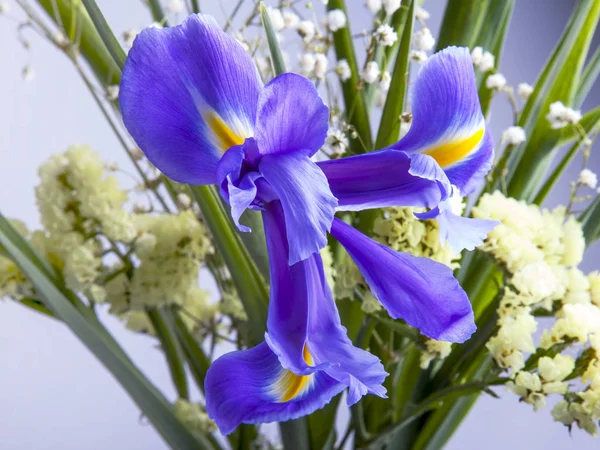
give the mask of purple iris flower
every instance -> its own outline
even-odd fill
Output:
[[[441,240],[448,243],[454,251],[473,250],[499,222],[489,220],[459,217],[451,212],[450,199],[452,195],[468,196],[475,191],[493,164],[493,142],[481,110],[471,58],[467,48],[449,47],[435,54],[424,63],[412,87],[412,124],[407,134],[398,142],[385,149],[361,155],[317,163],[327,177],[331,191],[338,200],[338,210],[358,210],[391,206],[408,206],[431,208],[427,212],[415,215],[422,219],[438,219]]]
[[[382,383],[387,375],[377,357],[353,346],[341,324],[331,291],[325,280],[319,251],[324,245],[329,231],[347,250],[360,269],[372,291],[393,318],[402,318],[431,338],[463,343],[476,330],[469,300],[448,267],[428,259],[392,251],[334,217],[335,208],[353,210],[394,205],[429,207],[426,217],[437,217],[447,241],[474,245],[493,224],[454,216],[447,207],[454,185],[468,194],[491,165],[492,150],[478,102],[472,67],[466,49],[449,49],[429,59],[416,83],[413,104],[413,126],[407,137],[388,149],[359,156],[316,164],[310,159],[324,143],[328,127],[328,111],[312,83],[297,74],[282,74],[263,86],[251,58],[235,40],[224,33],[210,16],[194,15],[175,28],[144,30],[136,39],[125,64],[120,92],[120,103],[125,126],[151,162],[174,181],[192,184],[217,184],[230,207],[233,218],[240,231],[251,231],[238,221],[246,208],[262,211],[271,269],[271,294],[265,342],[253,348],[227,354],[213,363],[206,378],[207,410],[225,435],[241,423],[282,421],[305,415],[319,408],[347,387],[349,405],[368,393],[386,396]]]

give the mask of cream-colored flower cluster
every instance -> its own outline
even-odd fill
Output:
[[[483,195],[473,211],[474,217],[499,220],[501,224],[492,231],[481,249],[495,258],[506,271],[506,284],[498,310],[498,331],[486,344],[499,367],[510,372],[511,379],[507,384],[507,388],[518,395],[522,401],[532,404],[536,410],[545,406],[547,395],[556,394],[564,397],[551,411],[555,419],[571,427],[574,423],[591,434],[597,434],[596,422],[600,419],[600,274],[594,272],[587,276],[577,268],[582,259],[585,246],[581,225],[560,206],[552,211],[495,193]],[[536,346],[534,336],[540,325],[539,316],[556,317],[552,325],[544,330]]]
[[[178,398],[174,405],[175,416],[193,432],[202,433],[210,433],[217,430],[216,424],[209,418],[207,413],[201,405],[197,403],[192,403],[184,399]]]
[[[9,297],[17,300],[21,300],[25,298],[34,296],[35,289],[20,269],[12,260],[4,256],[0,252],[0,299],[4,297]],[[32,246],[37,249],[39,240],[37,234],[31,235],[25,224],[18,220],[11,219],[10,222],[23,237],[27,239]]]

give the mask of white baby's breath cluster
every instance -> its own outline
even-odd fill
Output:
[[[575,424],[592,434],[597,432],[596,422],[600,419],[600,374],[598,362],[600,358],[600,275],[596,272],[586,275],[577,268],[582,259],[585,245],[581,225],[561,207],[549,210],[504,196],[499,192],[483,195],[473,211],[475,217],[499,220],[501,224],[492,231],[481,249],[495,258],[506,271],[506,284],[498,309],[498,331],[486,344],[499,367],[509,372],[511,378],[506,387],[519,396],[522,401],[532,404],[536,410],[545,407],[548,395],[559,395],[563,398],[552,411],[554,418],[570,427]],[[538,316],[556,317],[556,321],[543,332],[537,345],[533,337],[541,325]]]
[[[551,128],[555,129],[564,127],[568,125],[573,125],[579,122],[582,117],[581,111],[565,106],[561,101],[557,101],[550,104],[548,113],[546,117],[549,122],[550,122]]]
[[[428,59],[428,53],[433,52],[436,42],[436,41],[431,31],[426,25],[426,21],[430,16],[428,12],[421,7],[418,7],[415,13],[415,17],[416,17],[420,26],[420,29],[414,32],[412,38],[412,47],[410,55],[411,59],[417,62],[422,63]]]

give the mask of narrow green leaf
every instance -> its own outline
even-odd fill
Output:
[[[263,27],[265,30],[269,47],[271,58],[273,64],[274,74],[279,75],[286,72],[284,60],[279,45],[276,34],[270,19],[269,14],[264,2],[260,2],[260,9]]]
[[[187,327],[181,317],[176,311],[171,311],[171,319],[175,324],[175,329],[185,357],[191,372],[199,389],[204,393],[204,383],[207,371],[210,366],[210,362],[201,347]]]
[[[169,25],[167,20],[167,16],[165,13],[159,0],[148,0],[148,8],[149,6],[154,21],[166,27],[170,26]]]
[[[311,450],[309,439],[309,432],[306,417],[302,417],[302,418],[279,423],[282,442],[285,450]]]
[[[400,42],[390,85],[390,95],[387,96],[383,110],[376,141],[375,148],[379,149],[389,146],[398,140],[400,131],[400,116],[403,112],[408,84],[410,58],[409,58],[414,18],[415,2],[412,0],[403,0],[402,5],[408,7],[408,11]]]
[[[19,299],[19,303],[27,307],[43,314],[49,317],[56,318],[53,312],[46,307],[42,302],[36,299],[25,298],[20,300]]]
[[[266,240],[263,222],[260,212],[251,210],[246,210],[241,218],[241,223],[251,228],[252,231],[248,233],[237,233],[246,247],[251,257],[260,273],[267,283],[270,279],[270,268],[268,256],[266,249]]]
[[[490,0],[479,0],[474,2],[461,0],[449,0],[446,4],[443,20],[438,39],[436,51],[440,50],[451,45],[473,47],[484,23],[487,11],[491,4],[504,2],[504,0],[497,2]]]
[[[579,83],[581,72],[589,46],[600,16],[600,2],[593,0],[581,0],[574,11],[571,21],[545,70],[536,85],[534,91],[520,117],[519,123],[525,130],[529,140],[513,149],[508,159],[508,194],[513,197],[531,200],[542,177],[549,166],[555,154],[561,131],[551,129],[546,117],[550,103],[560,100],[567,105],[571,105]]]
[[[175,416],[171,406],[158,390],[150,383],[124,354],[113,349],[119,345],[107,334],[100,332],[94,324],[90,324],[70,302],[45,273],[36,266],[21,249],[19,244],[11,239],[3,230],[11,225],[0,215],[0,221],[3,225],[0,229],[0,242],[13,259],[34,285],[46,304],[71,330],[82,342],[103,364],[121,384],[131,397],[138,405],[144,414],[171,447],[178,450],[197,449],[211,449],[212,447],[203,436],[194,437]]]
[[[596,81],[600,73],[600,47],[598,47],[583,71],[580,84],[573,100],[573,104],[575,108],[580,108]]]
[[[118,68],[121,70],[123,69],[126,57],[125,53],[109,26],[101,11],[94,0],[81,0],[85,7],[96,29],[108,51],[114,60]]]
[[[350,139],[350,146],[353,153],[361,153],[373,150],[373,143],[369,119],[369,112],[367,108],[362,87],[362,83],[359,76],[360,71],[358,67],[351,31],[349,23],[346,26],[333,33],[334,46],[337,60],[346,60],[351,70],[351,78],[342,83],[342,88],[345,106],[346,120],[357,132],[359,139]],[[327,7],[329,11],[337,9],[342,10],[347,16],[347,11],[344,0],[329,0]]]
[[[192,10],[195,13],[201,13],[200,5],[199,4],[199,0],[191,0]]]
[[[70,41],[78,43],[78,50],[92,70],[98,80],[103,86],[120,84],[121,71],[108,51],[80,0],[37,0],[38,3],[58,26],[63,26],[63,31]]]
[[[588,247],[600,237],[600,196],[597,196],[581,215],[578,220],[581,222],[586,245]]]
[[[147,311],[147,315],[155,331],[161,345],[163,351],[170,371],[171,377],[180,398],[185,399],[189,399],[189,394],[185,369],[182,359],[181,351],[170,328],[163,317],[164,313],[157,309],[151,309]]]
[[[205,222],[213,236],[216,248],[221,254],[231,274],[235,286],[248,316],[250,337],[251,343],[255,345],[263,341],[267,316],[268,294],[266,287],[255,265],[238,235],[221,202],[219,195],[213,186],[189,186],[202,212]]]
[[[566,168],[567,168],[574,157],[584,145],[584,140],[580,137],[565,154],[558,165],[553,170],[537,193],[533,203],[541,205],[556,183]],[[585,115],[580,122],[580,124],[586,131],[588,135],[600,131],[600,107],[599,107]],[[574,135],[574,130],[570,133]],[[573,130],[571,127],[568,129]]]

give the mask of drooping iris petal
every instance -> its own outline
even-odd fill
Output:
[[[422,67],[414,83],[412,93],[412,124],[407,135],[391,147],[410,153],[416,152],[431,155],[444,170],[452,184],[458,186],[463,195],[469,195],[491,166],[493,158],[493,143],[486,135],[486,126],[479,102],[475,77],[471,57],[467,48],[449,47],[431,56]]]
[[[341,323],[334,299],[325,277],[320,254],[316,253],[296,264],[288,267],[286,255],[287,239],[285,233],[284,214],[278,201],[267,205],[263,215],[271,265],[271,294],[269,308],[267,342],[279,359],[282,366],[298,374],[308,374],[317,371],[322,371],[350,388],[348,402],[353,404],[366,392],[385,397],[385,389],[382,384],[387,374],[378,358],[364,350],[354,347]],[[307,362],[307,352],[312,362]]]
[[[317,163],[326,176],[332,192],[339,202],[338,209],[351,211],[392,206],[435,207],[441,200],[443,195],[435,176],[422,177],[410,173],[411,167],[411,157],[405,153],[393,150],[384,150],[340,159],[324,161]],[[418,173],[423,174],[423,168],[419,167]]]
[[[312,82],[302,76],[292,73],[286,73],[278,76],[268,83],[261,94],[258,107],[256,130],[256,138],[259,144],[261,154],[279,154],[293,152],[298,152],[309,157],[318,151],[323,144],[327,135],[329,113]]]
[[[452,250],[457,253],[465,249],[470,251],[481,245],[490,231],[500,224],[498,221],[482,219],[462,217],[454,214],[449,207],[443,205],[440,209],[440,213],[437,217],[441,242],[447,242]]]
[[[323,407],[346,387],[322,371],[306,376],[296,375],[282,367],[277,357],[264,342],[250,349],[229,353],[216,360],[208,370],[205,382],[206,408],[209,417],[215,421],[222,434],[226,435],[232,432],[241,423],[254,424],[295,419],[311,413]]]
[[[370,239],[342,221],[335,219],[332,228],[331,233],[346,249],[360,270],[375,297],[379,300],[393,318],[402,318],[409,324],[419,329],[427,336],[435,339],[452,342],[465,342],[476,329],[472,309],[467,296],[454,277],[451,269],[428,258],[416,257],[406,253],[396,252]]]
[[[223,151],[243,143],[244,139],[252,134],[261,86],[254,63],[238,42],[223,32],[211,16],[191,15],[179,26],[161,29],[146,28],[135,40],[124,67],[119,98],[125,126],[141,149],[152,163],[169,177],[178,182],[196,184],[216,184],[216,166]]]
[[[317,252],[327,244],[326,235],[330,228],[338,201],[331,192],[325,176],[318,166],[306,156],[297,153],[276,154],[263,156],[259,165],[259,170],[281,201],[285,217],[285,223],[289,245],[289,265],[305,259],[313,253]]]

